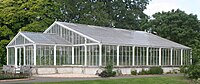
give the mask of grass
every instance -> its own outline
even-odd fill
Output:
[[[100,80],[91,80],[75,81],[71,81],[57,82],[53,82],[49,83],[51,82],[37,83],[33,83],[36,84],[191,84],[191,82],[187,79],[184,77],[175,76],[171,77],[153,77],[137,78],[128,78],[116,79]]]

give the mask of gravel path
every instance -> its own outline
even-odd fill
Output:
[[[50,77],[40,76],[42,75],[35,76],[29,79],[22,79],[14,80],[0,81],[0,84],[10,84],[17,83],[21,84],[22,83],[26,84],[28,83],[43,82],[56,82],[67,81],[71,81],[86,80],[105,80],[114,79],[129,78],[141,78],[150,77],[154,77],[169,76],[183,76],[183,74],[175,74],[159,75],[146,75],[130,76],[121,76],[117,77],[103,78],[98,77],[93,75],[94,76],[90,75],[88,75],[82,76],[85,74],[72,74],[74,75],[70,74],[54,74],[50,75],[45,75]],[[79,75],[81,77],[76,77]],[[68,77],[70,76],[75,76],[73,77]],[[65,75],[64,76],[64,77],[61,76]],[[57,77],[52,77],[55,76]]]

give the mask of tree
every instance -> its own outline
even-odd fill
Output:
[[[173,10],[166,12],[159,12],[154,14],[153,17],[154,19],[145,22],[149,22],[147,24],[143,25],[143,29],[156,32],[155,34],[173,41],[177,42],[181,44],[186,45],[192,48],[192,53],[193,59],[192,57],[193,62],[191,66],[190,64],[187,68],[188,69],[186,73],[191,78],[192,78],[196,79],[200,77],[200,69],[199,71],[200,65],[200,27],[200,23],[196,15],[190,14],[186,14],[185,12],[178,9],[177,10]]]
[[[173,10],[168,12],[159,12],[154,14],[153,17],[155,19],[150,20],[146,26],[145,30],[146,29],[152,29],[152,31],[154,31],[160,36],[176,42],[189,46],[194,42],[194,39],[200,38],[198,37],[197,37],[200,31],[200,27],[199,22],[196,15],[190,14],[189,15],[185,13],[185,12],[178,9],[177,10]]]
[[[0,64],[5,64],[6,62],[6,49],[5,47],[8,43],[17,33],[21,28],[21,31],[43,31],[51,24],[57,19],[60,19],[61,14],[59,9],[57,3],[52,0],[0,0],[0,41]]]
[[[103,26],[120,28],[129,29],[135,29],[139,30],[140,24],[142,20],[143,19],[147,18],[147,15],[143,13],[143,10],[146,9],[146,6],[149,2],[149,0],[74,0],[61,0],[63,1],[57,0],[57,2],[61,3],[61,10],[63,15],[63,19],[62,20],[69,22],[87,24]]]

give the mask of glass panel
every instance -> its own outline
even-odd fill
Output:
[[[173,49],[172,61],[172,65],[181,65],[181,49]]]
[[[8,48],[8,52],[7,50],[8,54],[8,65],[14,65],[15,63],[15,48]]]
[[[84,60],[85,62],[84,58],[85,60],[85,51],[84,46],[75,46],[74,49],[74,64],[77,65],[84,65]]]
[[[87,46],[87,65],[94,66],[98,66],[99,64],[99,46],[97,45],[91,45]]]
[[[72,47],[70,46],[57,46],[56,49],[56,65],[71,65],[72,63]]]
[[[108,64],[118,65],[117,64],[117,46],[115,45],[102,45],[102,65],[104,66]]]
[[[146,65],[146,52],[147,48],[145,47],[135,47],[135,65]]]
[[[170,65],[170,63],[171,57],[170,59],[171,56],[170,52],[171,54],[171,49],[169,48],[162,48],[161,51],[161,65]]]
[[[84,44],[85,42],[85,41],[84,37],[76,33],[66,29],[67,28],[64,28],[56,24],[57,25],[55,25],[48,31],[46,32],[49,33],[54,33],[63,38],[69,42],[73,44]],[[95,43],[95,42],[88,39],[87,38],[87,43]]]
[[[149,48],[149,65],[159,65],[159,48]]]
[[[25,49],[25,53],[26,51],[25,55],[26,65],[33,65],[34,63],[34,55],[33,57],[34,53],[33,54],[34,50],[33,52],[33,46],[26,46]]]
[[[36,59],[37,57],[36,62],[36,64],[39,65],[53,65],[54,63],[54,46],[48,45],[43,46],[45,45],[43,45],[39,46],[41,45],[37,46],[36,57],[37,55]]]
[[[119,49],[119,65],[124,65],[131,66],[132,64],[132,46],[120,46]]]
[[[187,65],[190,64],[190,51],[192,50],[183,50],[183,65]]]
[[[31,43],[31,42],[27,40],[27,39],[20,35],[9,45],[15,45],[24,44]]]

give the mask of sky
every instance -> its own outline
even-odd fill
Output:
[[[199,20],[200,20],[200,0],[151,0],[149,3],[149,5],[147,5],[147,9],[143,11],[145,12],[143,13],[145,13],[150,16],[152,16],[154,13],[159,12],[166,11],[164,12],[171,11],[173,9],[179,9],[186,12],[188,14],[192,14],[190,13],[195,14],[197,15]]]

